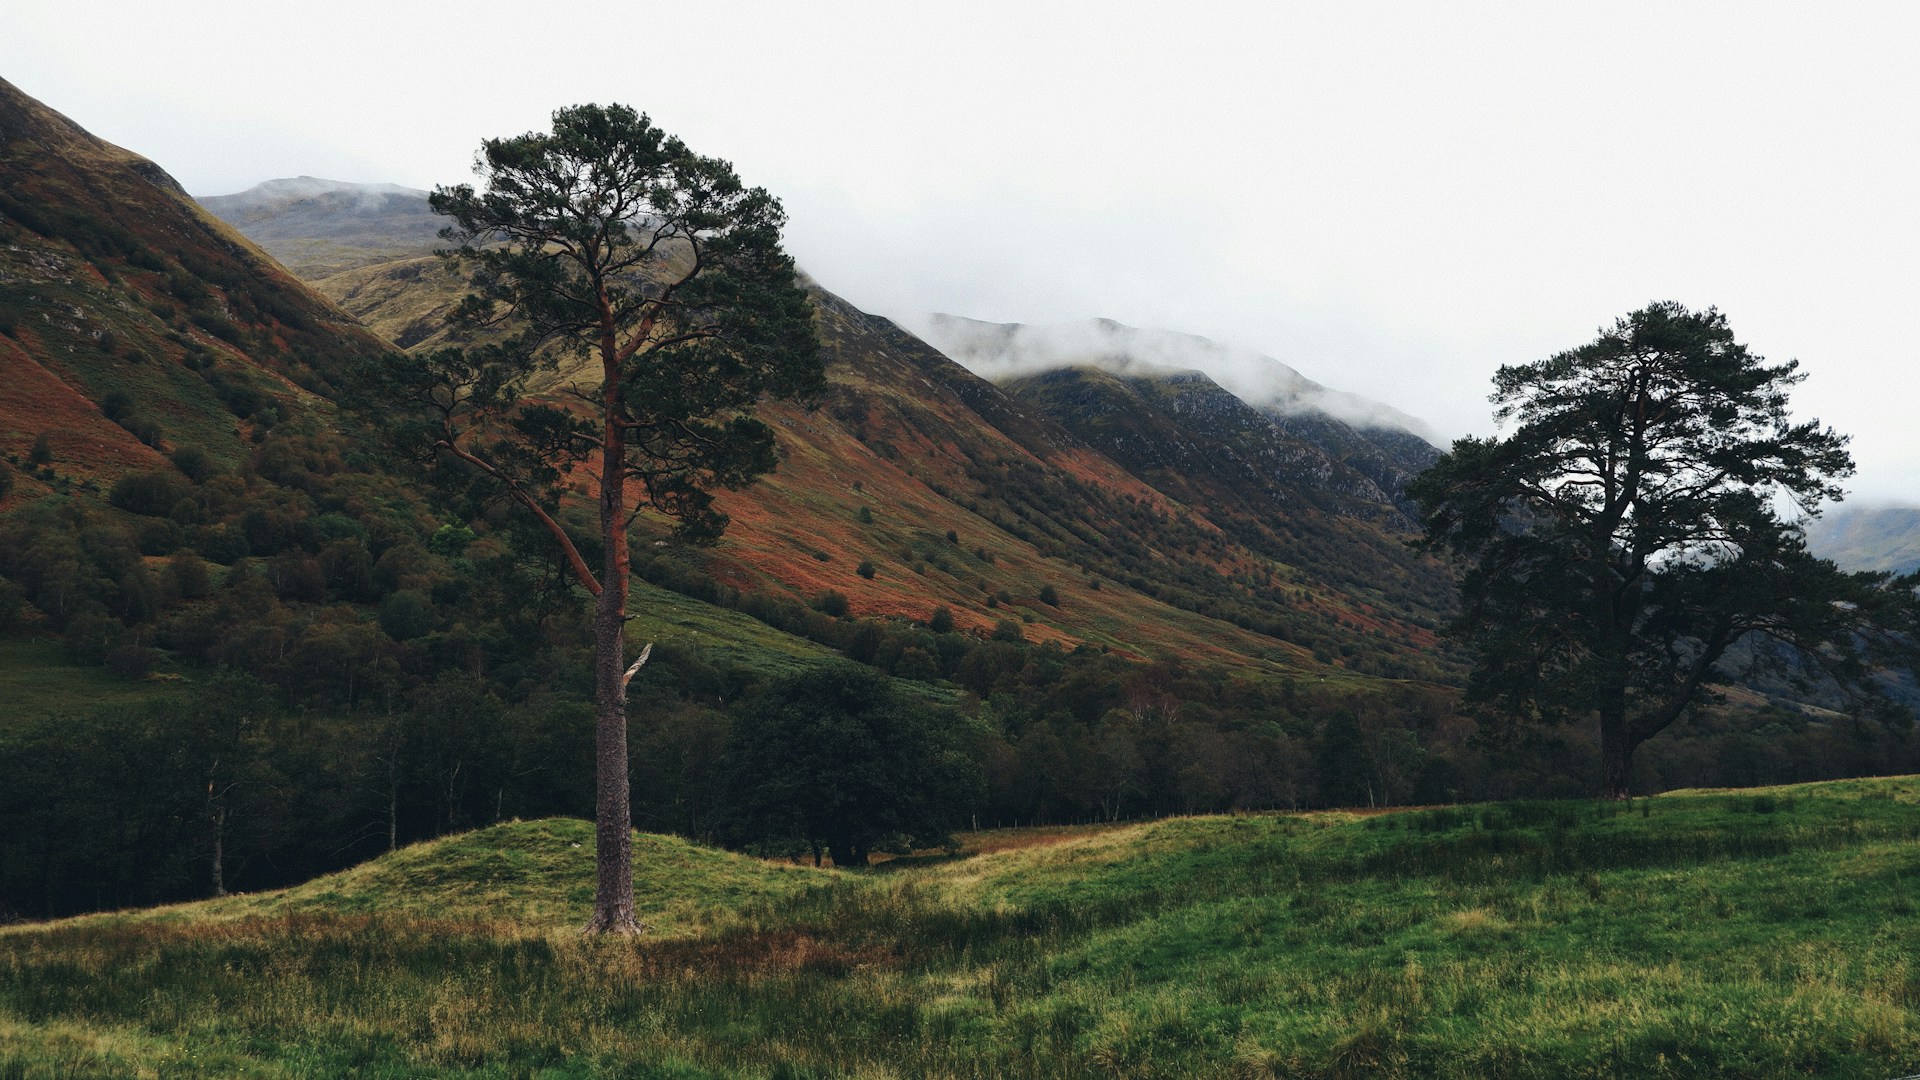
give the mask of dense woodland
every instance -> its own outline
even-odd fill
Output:
[[[316,422],[263,424],[247,460],[228,468],[190,446],[172,449],[172,468],[130,474],[103,491],[62,481],[59,462],[35,453],[11,463],[66,488],[0,518],[0,624],[11,638],[58,638],[69,660],[156,688],[130,705],[19,716],[0,727],[0,911],[16,919],[179,899],[294,882],[414,840],[517,817],[588,814],[593,796],[585,612],[512,513],[429,501]],[[1316,676],[1256,679],[1218,669],[1031,644],[1012,618],[985,637],[956,631],[939,610],[927,623],[851,618],[837,593],[801,599],[728,589],[705,574],[701,548],[652,547],[639,575],[662,588],[726,607],[842,654],[846,667],[803,675],[718,659],[687,645],[663,646],[635,685],[633,774],[636,824],[772,854],[852,860],[907,844],[938,844],[949,829],[1254,809],[1587,795],[1596,751],[1583,727],[1489,730],[1457,709],[1454,691],[1420,683],[1330,683]],[[1709,711],[1658,740],[1641,759],[1641,791],[1920,770],[1920,746],[1904,731],[1768,707]],[[873,827],[856,837],[820,815],[823,803],[850,809]],[[829,730],[824,714],[869,717],[861,731]],[[786,746],[786,770],[768,766],[767,746]]]

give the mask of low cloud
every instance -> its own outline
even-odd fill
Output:
[[[1044,325],[990,323],[947,314],[931,314],[914,321],[911,330],[980,376],[995,381],[1066,367],[1092,366],[1123,375],[1150,375],[1176,371],[1198,371],[1250,405],[1287,414],[1320,412],[1359,428],[1403,430],[1436,444],[1437,438],[1427,423],[1382,403],[1315,383],[1284,363],[1250,350],[1229,346],[1201,337],[1165,330],[1136,328],[1105,319]]]

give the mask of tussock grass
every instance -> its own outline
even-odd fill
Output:
[[[1920,1070],[1920,937],[1910,896],[1920,868],[1920,780],[1900,779],[1668,796],[1632,805],[1514,803],[1362,817],[1342,814],[1197,818],[1062,833],[969,857],[856,874],[773,865],[669,840],[642,838],[639,891],[657,932],[640,942],[590,942],[574,935],[591,876],[583,823],[522,822],[419,847],[284,893],[15,929],[0,935],[0,1074],[899,1077],[1330,1077],[1896,1076]]]

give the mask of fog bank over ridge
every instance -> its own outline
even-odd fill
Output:
[[[1123,375],[1146,376],[1196,369],[1249,405],[1286,414],[1319,412],[1358,428],[1403,430],[1437,446],[1443,445],[1428,423],[1383,403],[1320,385],[1286,364],[1251,350],[1224,345],[1206,338],[1168,330],[1135,328],[1107,319],[1039,325],[993,323],[936,312],[912,322],[911,330],[980,376],[995,381],[1071,366],[1092,365]]]

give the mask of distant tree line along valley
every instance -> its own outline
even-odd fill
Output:
[[[9,669],[43,663],[50,633],[72,668],[53,669],[61,687],[125,684],[134,695],[88,706],[86,693],[14,700],[0,729],[0,909],[15,917],[39,917],[287,884],[414,840],[510,818],[590,812],[592,787],[588,650],[552,565],[527,558],[507,533],[524,525],[505,513],[449,525],[416,493],[356,455],[343,437],[314,423],[280,424],[232,468],[179,449],[175,469],[129,474],[95,499],[48,497],[0,517],[0,617]],[[862,793],[898,829],[861,841],[874,852],[960,827],[1068,822],[1216,811],[1588,794],[1597,748],[1582,726],[1526,729],[1495,738],[1455,708],[1453,691],[1409,683],[1361,689],[1308,677],[1256,678],[1220,666],[1127,660],[1101,650],[1030,644],[1012,619],[991,636],[956,632],[938,610],[929,623],[848,617],[832,595],[799,599],[721,587],[702,571],[703,550],[667,546],[640,560],[638,576],[671,593],[725,606],[893,680],[886,708],[942,732],[926,749],[950,762],[939,807],[901,808],[883,790]],[[792,698],[793,667],[773,652],[720,654],[680,642],[663,645],[635,688],[635,824],[771,853],[813,857],[804,787],[778,807],[739,782],[754,751],[735,732],[768,729],[767,701]],[[1639,762],[1640,789],[1785,781],[1920,769],[1914,741],[1868,720],[1814,721],[1796,709],[1714,711],[1665,735]],[[817,793],[872,770],[852,760],[817,764]],[[901,768],[901,787],[927,786]]]

